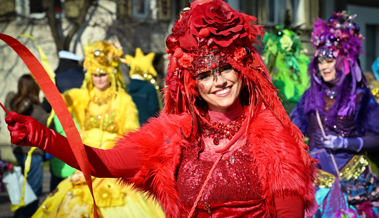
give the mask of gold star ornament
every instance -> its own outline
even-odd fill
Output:
[[[153,66],[153,60],[155,55],[156,54],[152,52],[146,55],[144,55],[141,49],[137,48],[135,52],[135,57],[128,55],[125,56],[126,62],[130,67],[130,73],[129,71],[130,76],[135,75],[133,74],[138,74],[142,76],[146,79],[157,76],[157,72]]]

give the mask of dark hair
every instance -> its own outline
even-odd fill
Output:
[[[18,83],[18,90],[16,96],[12,99],[11,104],[11,109],[16,112],[19,113],[23,113],[25,110],[25,102],[35,104],[40,104],[39,94],[40,90],[39,86],[38,86],[33,77],[29,74],[24,74],[19,78]]]

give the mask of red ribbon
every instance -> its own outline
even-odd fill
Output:
[[[0,101],[0,105],[6,114],[9,115],[9,114],[8,110],[4,107],[2,103]]]
[[[30,50],[13,37],[0,33],[0,39],[9,45],[21,58],[24,62],[39,85],[44,94],[54,110],[58,118],[62,125],[63,129],[66,134],[68,141],[81,170],[85,178],[93,199],[94,207],[94,217],[98,217],[97,209],[93,193],[91,176],[89,170],[88,162],[88,158],[86,154],[84,146],[79,133],[60,93],[55,85],[52,81],[48,74],[43,67],[36,57],[30,52]]]

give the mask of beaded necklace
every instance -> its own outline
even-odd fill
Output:
[[[232,139],[233,136],[238,132],[241,127],[244,120],[245,120],[245,116],[243,114],[238,118],[228,123],[212,122],[214,123],[204,123],[202,130],[203,136],[213,138],[213,142],[215,145],[219,145],[221,139]]]
[[[337,95],[338,94],[336,90],[332,88],[326,88],[324,91],[325,95],[330,99],[335,99]]]

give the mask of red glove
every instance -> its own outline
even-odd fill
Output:
[[[68,142],[67,138],[52,130],[48,128],[33,118],[28,116],[21,115],[14,112],[9,112],[9,115],[4,119],[8,125],[8,130],[10,131],[11,141],[12,144],[20,145],[25,146],[32,146],[37,147],[47,152],[57,158],[65,161],[66,163],[75,168],[78,168],[78,164],[75,158]]]
[[[67,138],[50,129],[31,117],[17,114],[17,113],[11,111],[5,120],[8,125],[11,138],[11,143],[26,146],[34,146],[43,150],[73,167],[79,170],[79,165],[68,142]],[[122,176],[127,177],[133,177],[141,167],[141,159],[139,155],[137,155],[138,147],[124,145],[126,146],[120,146],[116,149],[104,150],[95,148],[88,146],[84,146],[88,157],[89,171],[93,176],[102,177],[118,177]],[[130,158],[125,158],[125,154],[132,154]]]
[[[8,130],[10,131],[11,141],[12,144],[20,145],[25,146],[32,146],[37,147],[43,150],[45,150],[49,145],[53,145],[55,141],[59,140],[59,143],[68,143],[67,139],[54,131],[48,128],[33,118],[28,116],[21,115],[11,111],[5,120],[8,125]]]

